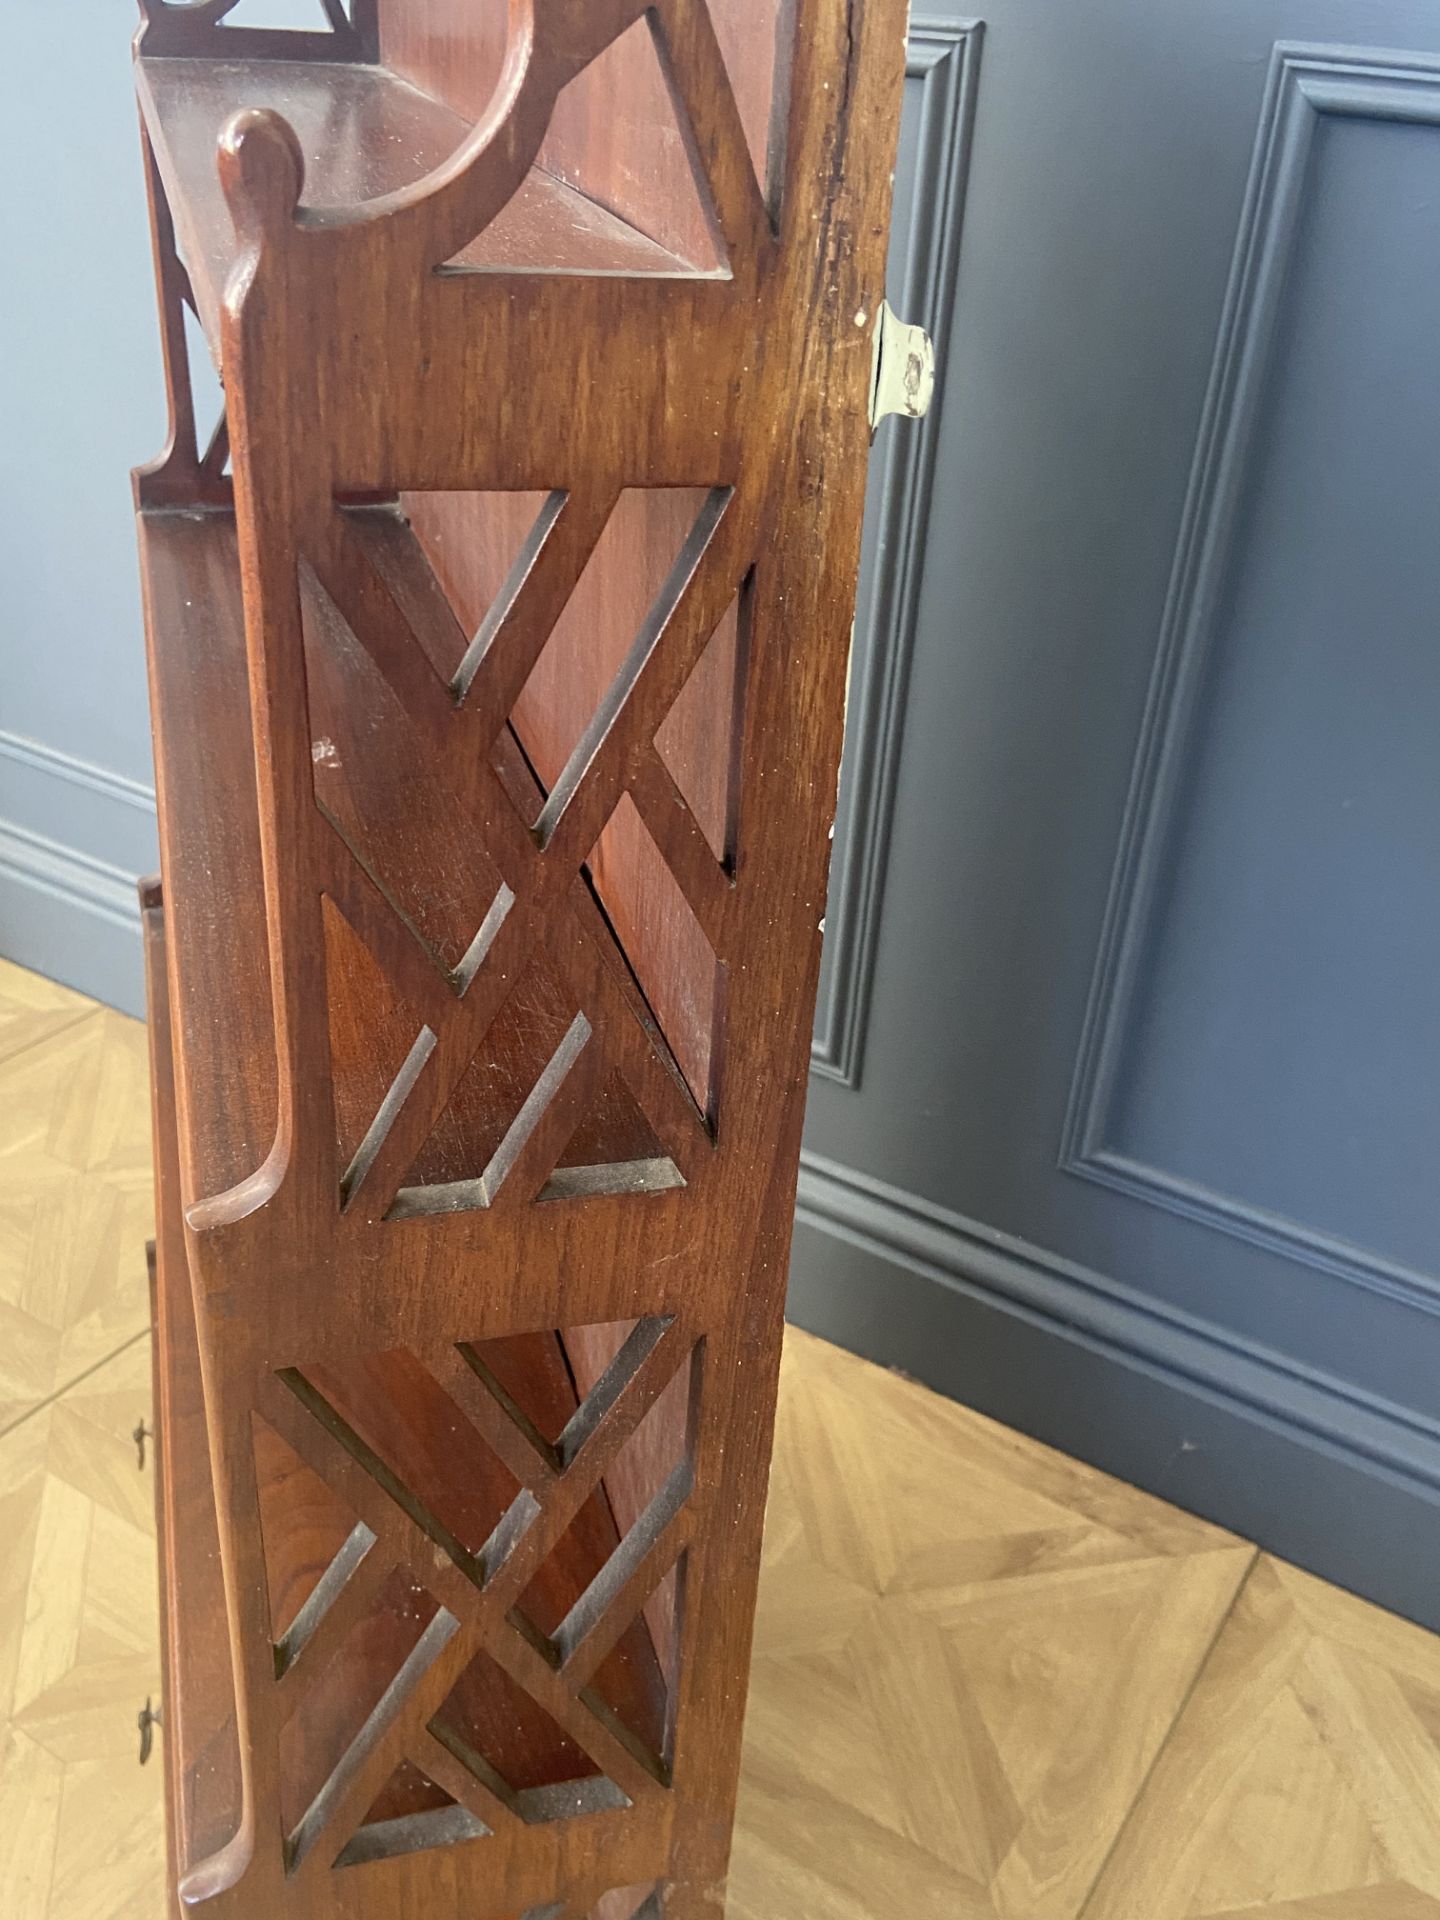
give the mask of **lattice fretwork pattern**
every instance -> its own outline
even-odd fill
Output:
[[[329,547],[305,573],[316,803],[333,832],[326,837],[327,896],[416,1022],[398,1027],[394,1069],[348,1152],[341,1178],[345,1202],[405,1214],[678,1185],[711,1143],[721,1037],[717,1012],[736,887],[733,848],[717,854],[656,741],[731,608],[741,607],[749,557],[727,488],[709,489],[622,658],[550,782],[543,784],[521,734],[516,710],[610,523],[616,499],[548,496],[476,633],[463,629],[411,524],[395,510],[335,510]],[[511,1052],[494,1030],[521,1005],[533,1027],[540,972],[560,1015],[514,1107],[483,1145],[485,1158],[460,1177],[415,1181],[407,1176],[483,1048],[493,1062]],[[607,898],[596,848],[626,827],[680,896],[670,921],[691,927],[690,1020],[670,1043],[639,960],[615,935],[628,901],[618,879]],[[638,1103],[657,1146],[635,1153],[633,1142],[588,1165],[560,1165],[613,1079]],[[378,792],[365,761],[378,740],[404,779],[429,795],[427,847],[386,845],[387,791]]]
[[[204,1376],[236,1712],[233,1840],[181,1835],[181,1897],[234,1920],[700,1920],[723,1899],[841,731],[904,32],[900,0],[520,0],[508,7],[356,0],[285,36],[225,0],[186,9],[148,0],[141,59],[173,442],[140,485],[154,553],[178,575],[152,602],[192,612],[185,566],[230,576],[244,673],[227,676],[220,622],[183,656],[184,699],[155,672],[160,729],[220,814],[200,740],[226,687],[255,828],[186,843],[181,807],[164,804],[185,1230]],[[205,452],[182,396],[192,310],[224,375],[224,429]],[[206,164],[188,205],[168,197],[198,151]],[[228,900],[203,889],[248,861]]]
[[[262,1482],[272,1490],[265,1526],[289,1871],[354,1866],[464,1840],[512,1839],[525,1828],[606,1811],[655,1812],[668,1788],[672,1685],[682,1637],[683,1558],[693,1524],[689,1412],[699,1393],[700,1350],[678,1321],[649,1317],[634,1324],[452,1347],[433,1374],[404,1351],[307,1374],[289,1368],[267,1382],[254,1425]],[[562,1421],[572,1367],[599,1372]],[[348,1702],[348,1721],[327,1694]]]

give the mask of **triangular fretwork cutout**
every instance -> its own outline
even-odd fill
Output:
[[[727,253],[711,190],[687,113],[662,59],[663,32],[651,17],[636,22],[560,92],[540,158],[540,164],[698,272],[717,272],[728,266]],[[624,101],[624,112],[615,112],[615,102]]]
[[[379,1584],[370,1607],[347,1621],[346,1629],[313,1672],[307,1659],[294,1673],[294,1707],[282,1727],[279,1742],[280,1800],[290,1862],[297,1865],[319,1838],[331,1818],[336,1791],[381,1736],[387,1722],[453,1634],[456,1622],[405,1572],[396,1568]]]
[[[464,1360],[534,1449],[555,1471],[559,1466],[558,1447],[561,1435],[574,1416],[580,1399],[574,1372],[561,1334],[551,1331],[512,1335],[466,1343],[461,1350]]]
[[[606,1471],[602,1487],[614,1547],[601,1564],[595,1560],[595,1539],[583,1529],[583,1514],[562,1537],[530,1583],[519,1604],[521,1613],[550,1643],[553,1655],[590,1707],[646,1749],[658,1774],[667,1766],[683,1625],[685,1508],[692,1486],[690,1438],[700,1363],[698,1353],[676,1371]],[[561,1336],[580,1391],[592,1390],[636,1332],[629,1322],[569,1329]],[[581,1590],[575,1589],[573,1569],[593,1567]]]
[[[225,24],[229,27],[268,30],[278,32],[323,30],[327,26],[344,32],[349,29],[353,20],[353,0],[308,0],[308,4],[297,5],[295,0],[231,0],[230,7],[224,11]],[[168,12],[184,15],[188,0],[169,0],[165,5],[159,0],[149,0],[149,10],[153,16],[162,17]],[[214,51],[217,57],[225,57],[223,32]]]
[[[375,1539],[341,1500],[257,1412],[251,1417],[257,1485],[271,1624],[278,1671],[285,1671],[298,1658],[319,1620]]]
[[[748,668],[751,590],[748,581],[709,642],[654,738],[656,750],[717,861],[733,867],[736,843],[740,762],[744,725],[743,707]]]
[[[504,1194],[507,1202],[533,1198],[548,1176],[560,1147],[577,1123],[571,1108],[583,1077],[582,1061],[594,1042],[589,1019],[562,990],[541,958],[521,977],[504,1002],[396,1196],[391,1218],[490,1207]]]
[[[353,1181],[362,1142],[415,1047],[421,1024],[396,991],[395,985],[328,895],[322,905],[325,948],[331,1065],[337,1136],[337,1175],[344,1190]]]
[[[401,497],[409,528],[433,580],[454,616],[455,625],[445,644],[432,655],[436,671],[460,693],[469,687],[495,627],[512,606],[568,499],[563,492],[452,491],[407,493]],[[409,570],[419,587],[424,580],[411,555]]]
[[[173,396],[173,445],[162,464],[174,482],[182,487],[186,498],[218,505],[231,500],[231,468],[225,394],[219,383],[204,333],[191,303],[193,296],[186,268],[177,261],[176,272],[179,283],[178,313],[181,333],[171,370],[178,384]]]
[[[462,1807],[410,1761],[404,1761],[396,1771],[334,1863],[337,1868],[359,1865],[487,1836],[491,1830],[472,1812]]]
[[[538,1197],[543,1201],[606,1194],[658,1191],[686,1183],[621,1074],[616,1070],[603,1085],[591,1111],[580,1124]]]
[[[628,1806],[629,1801],[582,1747],[486,1652],[477,1653],[432,1721],[429,1730],[477,1782],[528,1825]]]
[[[559,93],[539,160],[483,230],[446,263],[448,270],[636,276],[728,273],[731,265],[714,193],[700,154],[706,143],[698,138],[681,89],[671,85],[660,20],[653,15],[628,29]],[[746,160],[744,136],[736,119],[734,139],[742,165]]]
[[[365,1822],[400,1818],[417,1812],[442,1810],[457,1804],[453,1798],[410,1759],[401,1761],[365,1816]]]
[[[383,895],[343,850],[336,848],[337,882],[347,896],[342,907],[328,893],[321,899],[326,955],[332,1074],[341,1198],[347,1206],[361,1187],[395,1119],[427,1065],[438,1036],[430,1026],[419,1020],[392,976],[379,963],[351,919],[360,906],[367,932],[400,949],[401,962],[424,973],[426,964],[410,946],[411,935]],[[503,885],[458,965],[446,976],[451,992],[463,999],[513,904],[513,896]],[[483,1130],[487,1114],[506,1089],[481,1075],[471,1086],[463,1112],[467,1127]],[[443,991],[438,978],[425,977],[432,998]],[[470,1135],[461,1127],[461,1144]]]
[[[225,392],[210,354],[209,343],[198,318],[186,298],[181,307],[186,362],[188,371],[189,396],[197,437],[197,452],[203,453],[215,426],[225,418]]]
[[[788,0],[747,0],[740,6],[729,0],[707,0],[723,63],[729,76],[752,165],[773,222],[778,223],[782,197],[796,9]]]
[[[664,1146],[618,1069],[602,1085],[592,1109],[573,1135],[558,1163],[558,1169],[577,1170],[617,1162],[642,1162],[666,1156]]]
[[[621,948],[698,1105],[704,1113],[713,1110],[723,980],[716,953],[692,905],[628,793],[622,797],[589,857],[588,869]]]
[[[432,634],[444,621],[422,619],[417,595],[407,602],[380,561],[387,547],[409,537],[395,516],[382,509],[336,511],[329,552],[300,567],[314,797],[347,851],[382,892],[385,906],[448,974],[461,974],[473,941],[501,890],[502,877],[487,851],[483,825],[494,781],[477,756],[449,752],[406,705],[402,693],[445,714],[451,700],[429,655],[449,642]],[[343,614],[330,588],[346,596],[349,611]],[[431,633],[430,649],[423,645],[418,632]],[[449,628],[460,634],[453,616],[445,614]]]

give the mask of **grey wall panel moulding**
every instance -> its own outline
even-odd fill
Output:
[[[925,326],[936,346],[938,387],[926,421],[884,430],[871,473],[866,548],[826,926],[825,947],[811,1061],[813,1071],[853,1087],[859,1083],[927,525],[976,105],[983,22],[913,19],[908,34],[907,80],[919,82],[918,99],[907,97],[906,114],[916,131],[914,176],[907,206],[896,213],[906,237],[899,272],[892,249],[889,298],[904,320]]]
[[[134,893],[137,876],[156,865],[154,792],[142,784],[14,734],[0,733],[0,954],[128,1013],[144,1017],[139,914]]]
[[[793,1264],[789,1316],[798,1325],[890,1366],[1168,1500],[1217,1520],[1286,1558],[1325,1567],[1328,1577],[1432,1628],[1440,1628],[1440,1596],[1434,1544],[1440,1524],[1440,1426],[1171,1311],[1100,1276],[808,1153],[802,1164],[795,1238],[813,1242]]]
[[[1282,44],[1275,49],[1198,438],[1144,718],[1140,732],[1058,1163],[1064,1171],[1158,1206],[1421,1310],[1440,1313],[1440,1279],[1308,1222],[1123,1151],[1114,1144],[1112,1122],[1117,1089],[1137,1034],[1136,1011],[1180,803],[1187,746],[1200,713],[1235,549],[1247,523],[1250,481],[1266,436],[1257,432],[1276,365],[1275,338],[1300,229],[1313,191],[1312,153],[1325,118],[1440,128],[1440,63],[1428,56]]]

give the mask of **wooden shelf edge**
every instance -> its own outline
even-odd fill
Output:
[[[178,1146],[175,1213],[236,1183],[262,1164],[273,1140],[275,1108],[274,1039],[267,996],[245,1000],[233,991],[236,977],[267,981],[269,970],[238,552],[233,512],[146,509],[136,517],[145,612],[162,854],[166,881],[165,942],[170,1004],[183,1045],[172,1065]]]
[[[178,1913],[178,1878],[229,1839],[240,1817],[239,1763],[219,1541],[193,1307],[179,1206],[177,1148],[163,907],[149,904],[143,914],[152,1075],[152,1111],[156,1161],[157,1229],[152,1276],[155,1489],[159,1564],[167,1855],[171,1909]]]
[[[166,1532],[165,1500],[167,1483],[155,1438],[165,1394],[160,1356],[157,1246],[153,1239],[147,1243],[152,1385],[151,1414],[151,1467],[153,1478],[157,1549],[158,1621],[158,1648],[161,1671],[160,1696],[163,1711],[175,1691],[171,1657],[173,1641],[168,1590],[168,1559],[162,1543]],[[174,1742],[164,1736],[162,1717],[166,1883],[173,1904],[178,1881],[178,1840],[175,1816],[178,1803]],[[152,937],[150,908],[142,911],[143,935],[147,948]]]

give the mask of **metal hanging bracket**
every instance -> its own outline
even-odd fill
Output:
[[[932,341],[923,328],[900,321],[886,301],[882,299],[876,318],[873,339],[872,379],[869,416],[872,432],[887,415],[896,414],[911,418],[921,418],[929,408],[935,383],[935,355]]]

